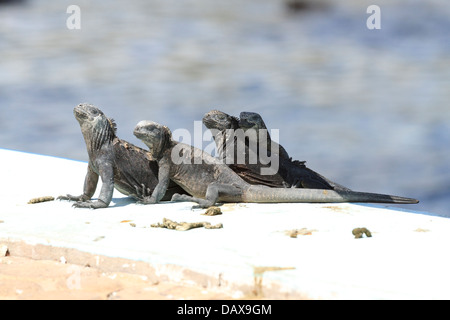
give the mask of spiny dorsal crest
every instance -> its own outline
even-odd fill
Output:
[[[169,141],[172,139],[172,135],[171,131],[167,126],[163,125],[161,125],[161,128],[165,136],[164,138]]]
[[[116,134],[117,130],[117,124],[116,124],[114,119],[112,118],[107,118],[107,119],[114,134]]]

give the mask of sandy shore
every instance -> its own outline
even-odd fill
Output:
[[[232,299],[233,297],[221,292],[216,292],[197,286],[182,283],[151,280],[146,276],[121,272],[105,272],[93,267],[85,267],[60,261],[42,260],[35,260],[23,257],[8,256],[0,258],[0,299],[26,300],[31,299],[97,299],[101,300],[114,299],[122,300],[133,299],[184,299],[188,300],[197,299]]]

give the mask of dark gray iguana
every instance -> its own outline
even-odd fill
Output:
[[[74,114],[80,125],[83,136],[85,140],[89,157],[88,171],[85,178],[83,194],[79,196],[66,195],[58,197],[59,200],[78,201],[72,206],[82,208],[105,208],[111,203],[114,187],[122,193],[142,201],[142,196],[151,195],[153,189],[158,183],[158,164],[150,158],[149,152],[116,137],[116,126],[113,120],[106,117],[101,110],[90,104],[81,104],[74,108]],[[172,193],[184,193],[182,188],[171,182],[165,199],[170,200]],[[90,201],[95,192],[100,175],[102,182],[102,187],[98,200],[94,202]]]
[[[203,116],[203,122],[206,127],[212,131],[219,153],[219,158],[223,160],[226,158],[227,147],[234,146],[233,163],[229,165],[231,169],[237,173],[242,178],[250,184],[256,184],[265,185],[271,187],[291,187],[317,189],[329,189],[351,191],[349,189],[329,180],[316,172],[306,167],[304,161],[292,161],[285,149],[280,145],[273,143],[262,119],[257,113],[245,112],[240,113],[241,119],[236,118],[218,110],[212,110]],[[266,134],[267,142],[263,142],[266,146],[264,152],[271,153],[272,142],[278,151],[271,155],[278,158],[278,169],[276,173],[268,175],[261,175],[261,169],[269,166],[259,163],[260,156],[259,140],[253,145],[249,140],[259,138],[259,130],[266,129]],[[236,155],[238,153],[237,146],[237,137],[227,133],[228,129],[236,130],[239,129],[246,131],[250,129],[254,129],[256,133],[253,139],[251,134],[245,142],[245,154],[255,152],[258,163],[252,165],[246,157],[245,163],[239,164]],[[252,150],[256,147],[256,151]]]
[[[270,187],[288,187],[283,178],[277,173],[269,175],[261,175],[261,168],[265,168],[270,167],[266,164],[261,163],[260,158],[256,156],[254,162],[250,161],[252,148],[249,148],[249,144],[245,141],[243,136],[238,137],[237,130],[239,130],[239,119],[217,110],[212,110],[205,114],[202,120],[203,124],[210,130],[213,136],[218,154],[218,159],[222,160],[226,164],[245,181],[251,184],[262,185]],[[243,159],[239,159],[239,153],[243,155]]]
[[[164,196],[171,179],[184,189],[191,196],[174,194],[172,201],[192,201],[197,203],[202,207],[208,207],[213,205],[217,202],[255,202],[260,203],[315,202],[362,202],[395,203],[419,203],[415,199],[379,194],[334,190],[285,188],[271,188],[264,186],[249,184],[242,179],[220,160],[199,149],[173,140],[169,128],[154,122],[145,120],[138,123],[134,130],[134,134],[147,145],[153,158],[157,161],[159,166],[158,183],[150,197],[146,196],[142,202],[145,204],[158,203]]]
[[[280,158],[284,159],[289,160],[291,159],[284,147],[275,142],[272,141],[267,128],[262,118],[258,113],[252,112],[241,112],[239,118],[239,127],[245,131],[252,129],[257,132],[261,130],[266,130],[266,139],[265,143],[266,145],[266,149],[268,152],[272,152],[272,143],[275,147],[278,151],[274,152],[278,154]],[[259,135],[256,135],[257,141],[259,144]]]
[[[271,151],[271,145],[274,144],[280,148],[279,157],[279,169],[278,173],[280,174],[287,185],[302,188],[312,188],[325,189],[342,190],[351,191],[347,188],[324,177],[318,173],[305,166],[306,161],[292,160],[282,146],[272,142],[271,138],[267,131],[267,128],[262,118],[258,113],[252,112],[240,112],[240,118],[239,125],[244,131],[251,129],[258,131],[261,130],[265,130],[267,139],[266,143],[267,147],[267,150]]]

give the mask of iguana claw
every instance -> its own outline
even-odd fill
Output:
[[[157,203],[155,198],[151,196],[147,196],[149,197],[145,197],[141,200],[137,201],[137,204],[142,205],[153,204]]]
[[[135,187],[137,197],[141,199],[146,199],[144,198],[149,197],[152,195],[152,191],[149,187],[148,189],[144,184],[141,184],[141,186],[136,186],[138,185],[133,186]]]
[[[89,200],[85,195],[75,196],[69,195],[71,194],[65,194],[67,195],[62,195],[57,197],[57,200],[75,201],[81,201],[83,202]]]
[[[73,204],[72,207],[77,208],[87,208],[91,209],[106,208],[108,205],[104,202],[100,200],[95,201],[95,202],[87,200],[89,201],[80,202],[82,201],[80,201]]]

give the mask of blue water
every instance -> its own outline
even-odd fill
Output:
[[[117,121],[119,137],[143,147],[131,133],[135,125],[141,119],[150,119],[167,125],[173,130],[179,128],[194,129],[193,120],[200,120],[205,112],[216,108],[237,116],[243,110],[260,112],[269,128],[280,129],[280,142],[295,159],[307,161],[308,166],[337,182],[356,190],[394,194],[421,199],[421,204],[405,207],[450,216],[450,35],[450,4],[447,0],[419,1],[377,1],[381,9],[381,30],[368,30],[366,25],[368,1],[348,1],[339,5],[323,0],[324,6],[316,10],[294,13],[287,12],[282,0],[210,1],[206,0],[160,1],[136,0],[113,4],[103,1],[71,1],[29,0],[17,5],[0,5],[0,147],[83,160],[88,158],[79,127],[72,114],[73,107],[81,102],[92,102]],[[70,30],[66,28],[67,8],[72,3],[81,7],[81,30]]]

